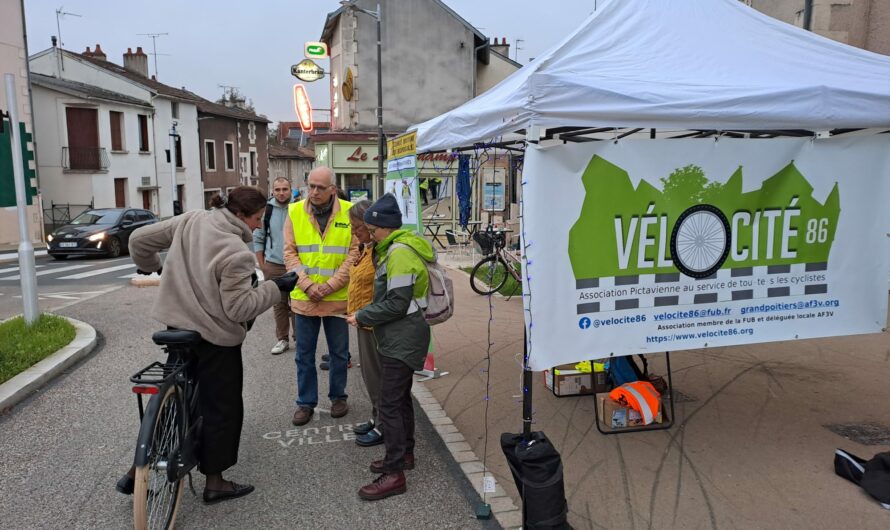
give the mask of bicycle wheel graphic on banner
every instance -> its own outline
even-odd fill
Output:
[[[716,207],[706,204],[691,206],[680,215],[673,229],[670,244],[670,249],[673,262],[680,272],[694,278],[704,278],[712,275],[722,266],[728,255],[731,240],[730,227],[726,216]]]

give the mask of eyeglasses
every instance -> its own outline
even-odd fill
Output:
[[[366,225],[365,226],[371,236],[375,236],[374,235],[379,228],[371,228],[370,226]]]
[[[320,191],[324,191],[334,186],[332,185],[321,185],[309,184],[308,187],[311,190]]]

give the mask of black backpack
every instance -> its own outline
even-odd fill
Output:
[[[264,227],[266,240],[267,245],[271,246],[270,222],[274,209],[273,205],[267,203],[265,209],[263,220]]]

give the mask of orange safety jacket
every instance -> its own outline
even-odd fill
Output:
[[[637,381],[626,383],[612,390],[609,395],[611,399],[625,406],[640,412],[645,425],[651,424],[659,414],[660,406],[660,395],[651,383],[644,381]]]

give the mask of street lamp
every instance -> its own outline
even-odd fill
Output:
[[[382,85],[382,41],[381,30],[382,14],[380,5],[378,2],[376,11],[372,11],[361,8],[356,5],[356,0],[341,0],[340,4],[346,8],[354,11],[363,13],[376,19],[377,47],[377,88],[378,92],[377,111],[378,133],[378,174],[377,189],[375,195],[379,199],[382,189],[382,184],[385,178],[384,171],[384,162],[385,140],[383,128],[383,108]]]

